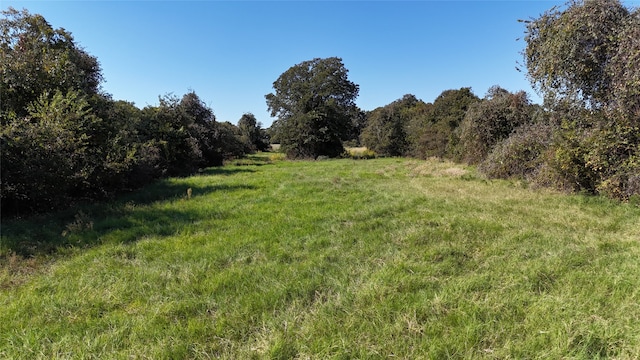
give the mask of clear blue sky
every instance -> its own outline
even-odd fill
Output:
[[[372,110],[410,93],[430,103],[444,90],[470,86],[475,94],[482,97],[490,86],[499,85],[511,91],[524,90],[537,99],[525,75],[515,69],[526,43],[515,40],[524,35],[524,25],[516,20],[536,17],[555,5],[563,5],[564,1],[416,1],[409,2],[325,1],[233,1],[15,1],[1,0],[1,7],[25,8],[31,12],[43,15],[54,28],[63,27],[74,35],[75,40],[100,62],[105,80],[102,88],[116,99],[132,101],[139,107],[158,104],[158,95],[170,93],[180,96],[193,89],[214,112],[218,120],[236,123],[244,113],[251,111],[266,128],[272,124],[263,95],[273,91],[272,83],[291,66],[312,58],[337,56],[342,58],[351,80],[361,86],[357,103],[363,110]],[[626,6],[637,5],[638,1],[626,1]]]

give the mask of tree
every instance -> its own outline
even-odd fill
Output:
[[[90,181],[96,165],[92,155],[94,148],[89,146],[93,130],[100,120],[92,114],[86,99],[72,91],[65,94],[59,91],[50,96],[46,92],[28,106],[28,117],[18,119],[1,128],[0,132],[2,159],[1,183],[2,187],[2,209],[13,213],[28,211],[38,206],[41,210],[49,210],[71,197],[83,197],[90,186]]]
[[[219,165],[222,165],[224,160],[242,157],[246,154],[246,145],[241,138],[241,132],[239,128],[230,122],[222,122],[215,125],[214,140],[215,150],[218,155],[219,153]]]
[[[257,121],[254,115],[250,113],[247,113],[242,115],[242,116],[238,122],[238,127],[241,135],[241,139],[246,145],[249,150],[246,152],[264,151],[268,150],[269,146],[268,140],[265,136],[261,123]]]
[[[166,174],[172,176],[189,174],[201,167],[222,165],[223,156],[220,150],[218,125],[212,112],[193,91],[180,98],[172,95],[161,96],[159,107],[146,107],[143,111],[143,118],[141,129],[141,134],[146,141],[153,141],[153,146],[159,147],[162,161],[160,165]]]
[[[344,151],[342,140],[347,137],[351,124],[353,115],[357,113],[355,102],[359,89],[358,85],[348,80],[348,72],[339,57],[318,58],[295,65],[282,74],[272,85],[276,92],[265,95],[266,102],[272,116],[278,118],[273,129],[277,131],[276,136],[287,155],[294,158],[315,158],[322,155],[333,157],[340,155]]]
[[[640,195],[640,89],[640,42],[640,10],[630,11],[617,0],[570,1],[565,9],[551,9],[538,18],[527,22],[526,37],[527,45],[524,55],[529,77],[532,83],[544,95],[546,107],[552,109],[561,126],[552,148],[551,164],[562,181],[577,186],[576,190],[604,193],[617,198],[626,199],[634,195]]]
[[[573,1],[568,4],[568,8],[562,11],[555,7],[546,12],[537,19],[527,22],[526,39],[527,45],[524,54],[530,80],[545,95],[545,101],[550,105],[556,104],[560,101],[590,107],[596,109],[606,104],[611,85],[611,77],[607,68],[618,49],[618,35],[630,12],[617,0],[591,0],[589,1]]]
[[[362,144],[379,154],[394,156],[400,156],[407,155],[409,150],[408,127],[414,117],[418,116],[420,112],[416,110],[421,108],[424,103],[411,94],[406,94],[401,98],[383,107],[376,109],[369,113],[366,121],[367,125],[362,131],[361,138]]]
[[[42,93],[54,94],[56,90],[66,93],[71,90],[90,95],[97,93],[102,79],[101,70],[97,59],[76,45],[71,34],[63,29],[55,29],[40,15],[32,15],[26,10],[20,11],[11,8],[1,13],[5,16],[0,21],[0,71],[2,78],[2,86],[0,86],[0,98],[2,102],[0,113],[4,123],[8,116],[27,116],[27,105],[37,100]]]
[[[610,104],[612,108],[626,116],[638,126],[640,126],[640,65],[640,40],[640,8],[625,19],[622,30],[618,33],[617,41],[618,47],[616,52],[608,64],[608,75],[611,79]]]
[[[491,87],[483,101],[472,104],[460,125],[460,139],[459,150],[460,159],[472,164],[476,164],[482,161],[491,150],[496,143],[510,136],[513,131],[520,126],[530,122],[533,109],[526,93],[522,91],[511,93],[498,86]]]
[[[452,89],[443,91],[435,100],[423,116],[415,118],[416,124],[413,125],[412,138],[412,152],[414,156],[425,158],[433,156],[440,157],[453,156],[456,150],[456,146],[459,140],[457,135],[456,130],[462,121],[467,111],[472,104],[480,100],[471,90],[471,88],[467,87],[456,90]]]

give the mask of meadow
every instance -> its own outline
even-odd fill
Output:
[[[3,221],[0,249],[0,359],[214,359],[373,359],[512,358],[631,359],[640,357],[640,207],[591,196],[564,194],[532,188],[520,181],[486,180],[472,168],[444,161],[385,158],[365,160],[285,161],[266,154],[205,170],[194,177],[166,179],[112,202],[79,207],[71,211],[28,219]]]

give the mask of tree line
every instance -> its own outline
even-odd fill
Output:
[[[237,125],[217,121],[213,113],[193,91],[181,97],[167,95],[160,98],[159,105],[138,108],[128,101],[116,101],[101,90],[102,75],[98,60],[76,45],[71,34],[63,29],[53,29],[42,16],[9,8],[0,20],[1,42],[0,132],[2,216],[52,210],[76,201],[104,198],[125,190],[135,189],[161,177],[187,175],[205,167],[222,165],[224,160],[269,148],[269,142],[278,143],[289,158],[337,157],[345,153],[345,144],[366,146],[380,155],[446,158],[475,165],[491,178],[522,178],[541,186],[598,194],[624,200],[640,196],[640,32],[640,10],[625,8],[618,0],[573,1],[524,22],[526,47],[522,54],[528,78],[544,99],[543,105],[532,104],[525,91],[510,92],[496,85],[481,99],[468,88],[445,90],[430,104],[411,94],[369,112],[355,106],[360,87],[348,79],[348,71],[339,57],[308,60],[289,68],[273,84],[274,92],[265,96],[267,108],[276,119],[270,128],[265,130],[252,114],[244,114]]]
[[[0,106],[1,194],[2,216],[26,215],[60,208],[76,201],[104,198],[123,191],[138,188],[161,177],[191,174],[203,167],[222,165],[224,160],[267,148],[268,142],[266,131],[252,114],[244,114],[237,125],[217,121],[212,110],[193,91],[181,97],[166,95],[159,99],[159,105],[140,109],[128,101],[115,100],[101,90],[102,75],[98,60],[78,46],[70,33],[62,29],[54,29],[42,16],[9,8],[0,20],[0,53],[2,81],[0,88]]]
[[[493,87],[480,99],[467,88],[446,90],[432,103],[425,103],[410,93],[387,105],[365,112],[354,106],[359,87],[348,79],[346,70],[340,58],[316,59],[293,66],[274,82],[275,93],[266,95],[267,104],[276,120],[271,129],[274,141],[278,141],[290,157],[314,158],[342,154],[344,143],[361,144],[381,155],[447,158],[475,165],[489,178],[523,178],[536,185],[592,194],[601,194],[621,200],[640,199],[640,18],[640,10],[626,8],[617,0],[574,0],[559,8],[555,7],[536,18],[524,20],[526,48],[522,54],[528,78],[544,99],[543,105],[532,104],[524,90],[512,93],[498,86]]]

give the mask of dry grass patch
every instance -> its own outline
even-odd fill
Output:
[[[426,176],[441,177],[453,177],[458,178],[470,174],[469,170],[463,168],[459,165],[447,160],[443,160],[438,158],[430,158],[423,161],[409,161],[405,164],[409,170],[410,177],[422,177]]]

